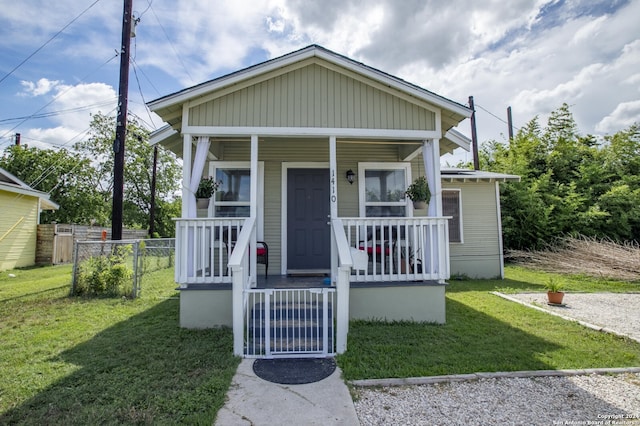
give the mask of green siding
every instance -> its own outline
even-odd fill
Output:
[[[421,130],[435,130],[435,113],[416,104],[374,87],[363,81],[327,68],[317,63],[313,63],[223,95],[191,108],[189,116],[189,126],[270,127],[360,128],[369,129]]]
[[[461,274],[474,278],[495,278],[500,276],[500,237],[498,225],[496,191],[495,182],[448,182],[443,184],[443,189],[452,188],[461,189],[462,216],[463,226],[463,243],[452,243],[450,247],[451,275]]]
[[[38,201],[36,197],[28,196],[0,190],[0,239],[0,270],[4,270],[34,265],[35,261],[37,234]]]

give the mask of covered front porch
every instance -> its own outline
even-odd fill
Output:
[[[281,185],[273,185],[262,170],[269,167],[258,161],[262,152],[273,148],[273,142],[265,141],[263,151],[259,136],[250,136],[249,162],[234,160],[233,165],[247,168],[242,174],[249,181],[245,188],[248,193],[247,209],[249,217],[216,217],[222,212],[228,212],[227,205],[214,200],[207,210],[197,209],[193,189],[209,163],[214,179],[225,174],[215,174],[215,165],[224,160],[206,161],[206,155],[210,137],[185,138],[185,153],[193,151],[196,158],[184,162],[194,166],[185,172],[185,181],[192,190],[182,218],[176,219],[176,259],[175,278],[181,289],[181,324],[188,327],[227,325],[234,327],[234,351],[237,355],[252,356],[263,354],[265,343],[260,344],[261,351],[249,347],[251,340],[246,337],[253,332],[249,325],[260,314],[261,325],[268,317],[283,317],[284,313],[268,313],[263,309],[255,309],[256,304],[270,306],[281,303],[280,298],[297,302],[300,297],[319,297],[328,306],[309,316],[328,315],[322,322],[336,324],[335,328],[323,326],[331,335],[324,344],[314,343],[310,352],[295,346],[275,351],[276,355],[295,353],[329,354],[345,352],[349,318],[444,322],[444,284],[449,275],[448,218],[436,213],[441,210],[439,168],[434,152],[440,152],[438,140],[413,142],[416,153],[400,166],[383,164],[375,166],[391,173],[372,173],[374,187],[380,186],[380,179],[401,176],[400,188],[404,188],[411,179],[412,161],[420,163],[413,167],[425,170],[433,195],[429,207],[432,217],[427,211],[415,212],[405,196],[370,203],[372,208],[352,208],[353,196],[365,191],[363,204],[367,204],[366,182],[360,182],[362,188],[356,192],[344,177],[346,168],[362,171],[362,163],[351,164],[348,158],[338,158],[339,138],[330,136],[326,139],[328,162],[312,162],[313,170],[322,170],[326,164],[326,181],[315,186],[326,186],[326,212],[319,211],[313,197],[301,197],[311,205],[311,216],[319,217],[314,230],[303,229],[303,244],[288,252],[287,245],[297,242],[287,234],[300,231],[286,224],[298,211],[288,206],[286,198],[292,194],[286,181],[288,169],[304,170],[301,162],[287,162],[288,156],[281,159]],[[315,268],[294,269],[286,253],[297,253],[308,246],[310,251],[305,256],[327,257],[326,264],[309,263]],[[267,213],[269,191],[279,192],[280,209]],[[307,292],[272,290],[285,283],[289,290],[307,288]],[[265,224],[274,220],[282,225],[278,233]],[[266,263],[257,250],[268,246]],[[298,201],[293,205],[302,212],[310,210]],[[408,146],[391,142],[387,145],[394,150]],[[371,212],[385,212],[389,216],[367,217]],[[354,212],[362,212],[363,216],[339,215]],[[368,180],[366,173],[360,173],[362,181]],[[391,216],[398,212],[405,212],[404,216]],[[357,146],[364,148],[368,144],[361,142]],[[267,349],[267,356],[276,356]],[[384,192],[394,192],[390,186]],[[286,315],[292,314],[287,307]]]

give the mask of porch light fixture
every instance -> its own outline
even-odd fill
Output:
[[[346,173],[346,178],[350,184],[353,184],[355,176],[355,174],[350,168]]]

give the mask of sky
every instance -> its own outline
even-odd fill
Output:
[[[537,116],[543,126],[551,112],[567,102],[582,134],[604,135],[615,133],[640,120],[640,0],[392,0],[134,0],[134,16],[140,19],[132,42],[129,87],[129,111],[152,130],[164,126],[160,118],[146,109],[146,102],[313,44],[317,44],[465,105],[474,96],[479,141],[507,141],[507,106],[511,106],[515,131]],[[123,0],[0,0],[0,150],[13,143],[15,133],[21,133],[21,143],[46,148],[71,146],[86,135],[93,112],[115,114],[118,86]],[[445,158],[446,162],[472,161],[471,153],[457,152],[455,156]],[[468,119],[456,128],[468,137],[472,133]]]

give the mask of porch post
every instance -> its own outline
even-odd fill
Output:
[[[258,179],[258,135],[251,135],[250,180],[250,217],[255,219],[254,224],[257,222],[257,207],[258,199],[257,195]],[[249,247],[254,251],[249,257],[250,261],[250,274],[252,287],[257,284],[257,260],[256,249],[257,245],[256,230],[255,224],[251,235]]]
[[[439,139],[435,138],[431,140],[424,140],[422,149],[424,166],[429,188],[431,193],[427,214],[430,217],[442,217],[442,208]],[[426,246],[435,248],[432,258],[433,265],[429,261],[426,267],[428,272],[437,274],[439,278],[438,281],[444,284],[444,279],[448,277],[448,241],[446,229],[438,225],[429,227],[426,234]]]
[[[189,208],[184,195],[188,193],[191,177],[192,151],[192,142],[191,144],[192,136],[189,134],[183,134],[183,166],[182,195],[182,218],[188,217]]]

